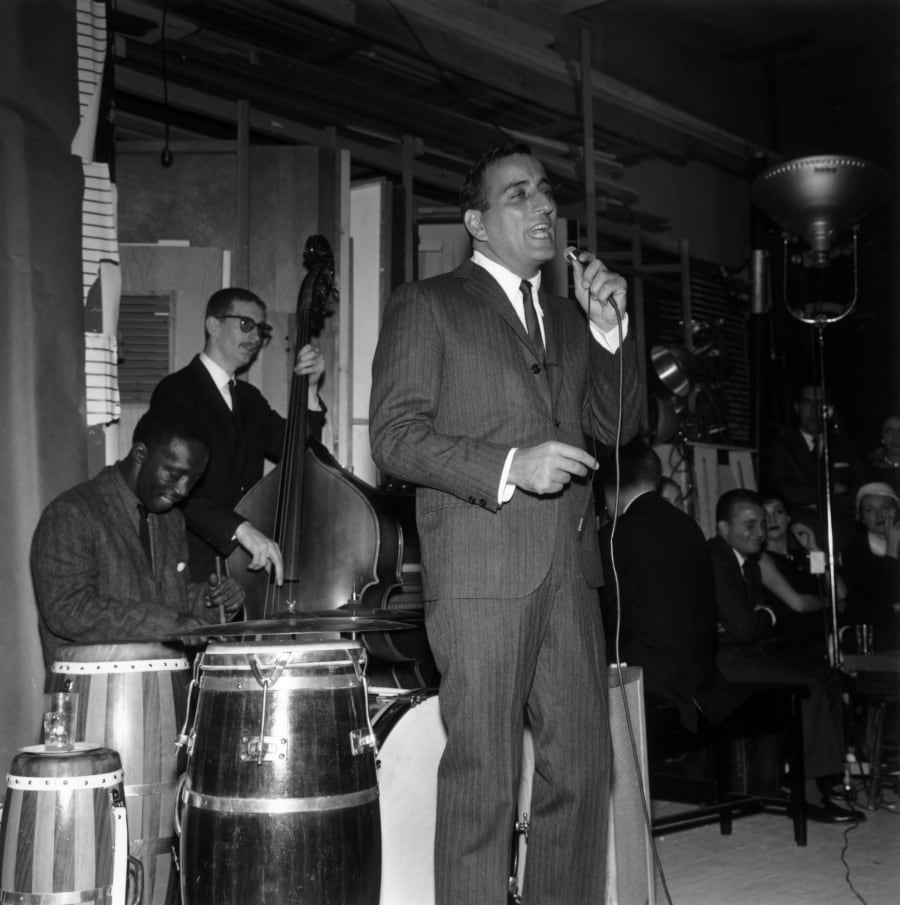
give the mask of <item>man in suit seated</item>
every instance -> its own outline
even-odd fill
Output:
[[[266,459],[277,463],[282,456],[285,433],[285,419],[273,410],[258,389],[248,382],[235,379],[235,374],[248,368],[271,337],[271,328],[266,322],[266,304],[251,291],[236,287],[218,290],[208,299],[205,315],[205,348],[186,367],[162,379],[154,391],[150,404],[182,407],[202,426],[209,439],[209,465],[183,509],[188,529],[191,579],[200,581],[215,568],[216,556],[228,557],[238,544],[251,556],[250,569],[274,569],[276,582],[282,584],[283,562],[278,544],[234,509],[245,493],[262,478]],[[324,369],[324,358],[316,348],[308,344],[298,351],[293,373],[309,378],[309,433],[321,437],[324,414],[316,391]]]
[[[43,510],[32,540],[31,565],[40,619],[40,631],[45,663],[49,668],[59,644],[157,641],[168,635],[219,621],[219,606],[230,617],[237,613],[245,599],[243,589],[230,577],[220,582],[213,573],[202,583],[189,583],[187,569],[187,545],[183,516],[175,504],[186,497],[203,472],[207,459],[205,440],[192,420],[177,410],[151,409],[140,419],[134,431],[132,447],[125,458],[56,498]]]
[[[620,449],[618,488],[615,472],[606,474],[604,485],[607,512],[618,514],[601,528],[600,539],[606,582],[601,592],[610,659],[642,667],[647,699],[660,698],[677,702],[684,727],[697,731],[697,694],[702,685],[709,689],[715,678],[717,623],[712,567],[704,535],[696,522],[660,495],[661,463],[656,453],[642,440],[635,440]],[[614,644],[618,622],[618,652]]]
[[[778,651],[775,613],[764,605],[762,577],[758,561],[766,537],[766,515],[759,495],[751,490],[730,490],[721,496],[716,507],[717,536],[708,541],[712,562],[719,623],[718,666],[727,679],[737,682],[800,683],[807,685],[808,693],[802,704],[804,755],[809,818],[822,822],[843,822],[866,819],[862,813],[843,808],[832,799],[832,789],[842,776],[844,760],[843,723],[839,685],[826,664],[817,667],[807,662],[796,662]]]

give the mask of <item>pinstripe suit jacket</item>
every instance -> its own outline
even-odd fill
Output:
[[[139,538],[136,498],[125,483],[116,465],[103,469],[97,476],[63,493],[47,506],[39,521],[32,540],[31,567],[40,615],[40,632],[46,665],[50,665],[60,642],[89,643],[157,641],[174,631],[216,621],[202,602],[205,585],[188,585],[187,548],[183,515],[176,509],[149,518],[155,572],[150,567]]]
[[[374,362],[370,413],[373,456],[381,469],[418,485],[416,505],[426,600],[447,597],[522,597],[535,589],[548,572],[557,531],[575,531],[584,517],[579,546],[580,568],[591,587],[602,582],[591,492],[585,480],[574,480],[559,494],[541,497],[519,490],[501,508],[496,497],[508,450],[557,439],[584,449],[586,433],[607,444],[615,439],[618,366],[624,367],[623,442],[637,431],[642,384],[637,371],[634,343],[630,340],[614,356],[593,342],[581,310],[576,302],[542,293],[548,368],[540,368],[526,331],[499,285],[487,271],[469,261],[450,274],[399,287],[387,304]]]

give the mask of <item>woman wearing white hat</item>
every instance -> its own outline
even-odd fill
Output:
[[[856,495],[856,510],[862,531],[846,548],[841,559],[849,591],[847,613],[848,621],[854,624],[870,624],[874,626],[874,648],[882,650],[895,650],[900,648],[900,499],[887,483],[873,482],[861,486]]]

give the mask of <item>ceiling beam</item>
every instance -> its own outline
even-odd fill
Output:
[[[493,28],[475,28],[471,22],[480,22],[486,12],[483,5],[456,0],[451,6],[438,0],[357,0],[354,27],[390,47],[400,42],[407,53],[423,57],[415,41],[397,31],[392,4],[401,9],[434,61],[449,72],[486,82],[497,90],[526,97],[559,115],[579,117],[578,94],[580,63],[544,46],[516,41],[509,36],[516,33],[518,21],[497,11]],[[589,76],[595,107],[595,119],[602,129],[630,141],[636,139],[626,131],[637,119],[656,128],[646,129],[640,141],[662,130],[677,136],[676,145],[688,145],[699,155],[742,172],[749,158],[768,151],[755,143],[720,128],[596,70]],[[661,136],[653,150],[665,156],[667,142]],[[312,0],[288,0],[297,9],[309,8]],[[460,42],[471,49],[461,52]],[[470,16],[465,15],[466,6],[472,7]]]

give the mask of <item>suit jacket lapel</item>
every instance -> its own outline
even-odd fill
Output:
[[[146,557],[141,542],[136,519],[136,515],[138,502],[136,497],[133,502],[133,511],[128,511],[132,501],[130,495],[119,485],[117,476],[113,471],[105,472],[103,483],[98,485],[99,492],[108,525],[115,526],[125,539],[128,546],[132,548],[142,561],[146,562]],[[147,562],[148,571],[151,567]],[[109,468],[119,467],[114,465]]]
[[[221,392],[215,383],[210,373],[200,360],[198,355],[190,362],[194,376],[198,384],[199,393],[203,406],[213,413],[218,413],[216,420],[232,428],[236,419],[237,405],[236,401],[237,391],[237,386],[233,393],[233,399],[234,411],[230,410]]]
[[[457,271],[457,275],[466,280],[465,285],[467,291],[474,293],[500,316],[513,331],[522,346],[522,352],[526,367],[539,364],[536,351],[526,330],[509,300],[495,279],[483,268],[469,261],[460,266]],[[548,405],[551,406],[550,379],[538,382],[538,388]],[[544,324],[546,330],[547,320],[545,315]],[[548,345],[547,354],[549,359],[550,350]],[[541,368],[545,373],[548,368]],[[560,370],[556,368],[548,370]]]
[[[550,297],[542,291],[538,294],[543,314],[544,337],[546,353],[546,367],[549,385],[552,411],[556,410],[562,385],[562,353],[561,338],[556,328]]]

